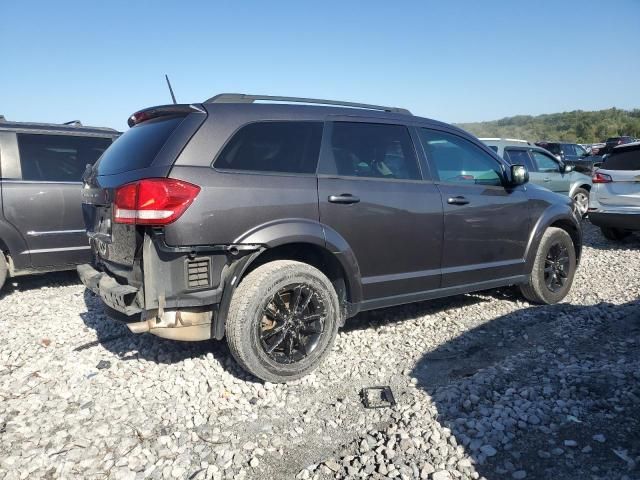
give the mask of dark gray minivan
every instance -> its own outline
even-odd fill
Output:
[[[149,332],[163,337],[184,340],[226,339],[234,356],[243,367],[261,379],[278,382],[299,378],[314,369],[329,352],[339,327],[357,312],[507,285],[518,285],[527,299],[545,304],[560,301],[569,291],[581,250],[581,228],[569,198],[529,184],[525,166],[508,164],[475,137],[451,125],[418,117],[398,108],[309,99],[222,94],[199,104],[161,106],[139,111],[128,120],[131,128],[117,140],[84,179],[83,210],[95,257],[94,263],[77,267],[84,284],[101,297],[110,315],[125,321],[133,333]]]
[[[82,126],[78,121],[61,124],[10,122],[0,116],[0,289],[8,276],[72,269],[79,264],[89,261],[91,257],[81,211],[82,175],[88,164],[93,164],[120,133],[111,129]]]

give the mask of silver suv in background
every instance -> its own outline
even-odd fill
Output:
[[[612,153],[606,156],[602,165],[593,175],[593,183],[592,200],[589,210],[589,216],[592,223],[600,227],[604,236],[611,240],[621,240],[634,231],[640,230],[640,142],[625,144],[613,148]]]
[[[573,166],[565,164],[548,151],[525,140],[501,138],[480,138],[483,142],[511,164],[525,165],[529,171],[530,182],[545,187],[552,191],[566,195],[573,199],[578,212],[582,217],[588,212],[592,182],[590,177],[582,173],[573,170]]]

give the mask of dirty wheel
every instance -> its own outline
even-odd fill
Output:
[[[226,335],[232,353],[241,366],[263,380],[274,382],[285,382],[299,378],[309,373],[319,365],[329,352],[337,333],[339,310],[338,297],[328,278],[318,270],[304,263],[291,261],[274,261],[261,266],[247,275],[233,294],[226,324]]]
[[[576,270],[576,261],[575,248],[571,238],[565,230],[559,228],[549,227],[544,234],[537,251],[529,283],[520,287],[522,293],[525,298],[533,303],[552,304],[561,301],[570,290]]]

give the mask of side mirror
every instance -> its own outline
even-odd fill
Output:
[[[563,165],[561,168],[563,173],[569,173],[573,171],[574,170],[574,166],[570,165]]]
[[[527,169],[524,165],[511,165],[511,185],[514,186],[523,185],[529,181],[529,173]]]

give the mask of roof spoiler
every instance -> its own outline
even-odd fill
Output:
[[[407,115],[413,115],[409,110],[402,108],[350,102],[333,100],[296,97],[257,95],[231,93],[222,93],[208,99],[203,103],[253,103],[257,101],[263,101],[283,103],[299,103],[336,106],[342,106],[372,110],[382,111]]]
[[[193,112],[203,112],[202,108],[192,104],[173,104],[168,105],[152,107],[135,112],[128,119],[128,124],[130,128],[147,120],[164,116],[172,116],[181,115],[185,116]]]

